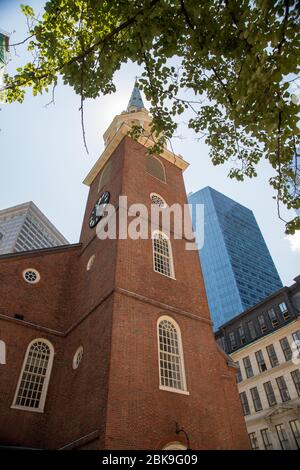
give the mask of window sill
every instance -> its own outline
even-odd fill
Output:
[[[16,405],[12,405],[11,408],[12,409],[16,409],[16,410],[32,412],[38,413],[42,413],[45,411],[42,409],[38,409],[26,407],[24,407]]]
[[[177,279],[173,276],[169,276],[165,274],[158,271],[156,271],[153,267],[153,271],[157,274],[159,274],[171,280],[175,280]]]
[[[160,390],[165,391],[186,395],[190,395],[191,394],[187,391],[173,388],[165,386],[161,386],[160,384],[159,388]]]

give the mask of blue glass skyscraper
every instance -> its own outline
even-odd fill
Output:
[[[189,196],[189,202],[192,207],[192,218],[195,231],[199,233],[200,227],[195,219],[195,204],[204,204],[204,246],[199,250],[200,258],[211,315],[216,330],[223,324],[243,311],[256,304],[275,291],[282,287],[282,283],[268,249],[252,211],[210,187],[207,187]]]

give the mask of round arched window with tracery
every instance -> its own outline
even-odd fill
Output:
[[[163,208],[167,205],[165,201],[159,194],[155,193],[151,193],[150,195],[151,203],[157,205],[161,208]]]

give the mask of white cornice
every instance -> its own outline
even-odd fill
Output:
[[[86,177],[83,182],[85,185],[90,186],[95,178],[98,174],[119,144],[128,134],[131,128],[127,124],[123,123],[118,130],[90,171]],[[159,156],[172,163],[183,171],[190,165],[187,162],[177,155],[166,149],[165,148]],[[153,141],[149,137],[140,136],[136,141],[147,148],[151,147],[153,145]]]

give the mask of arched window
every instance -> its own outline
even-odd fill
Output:
[[[186,385],[184,369],[183,355],[180,330],[178,326],[172,318],[165,316],[158,319],[158,338],[159,362],[160,388],[169,390],[171,389],[179,391],[186,391]]]
[[[105,165],[101,172],[99,181],[98,192],[109,182],[111,175],[111,160],[109,160]]]
[[[151,175],[156,178],[160,180],[161,182],[166,183],[166,178],[164,165],[161,163],[159,159],[151,155],[146,157],[146,171]]]
[[[153,242],[153,263],[154,271],[169,277],[174,278],[174,270],[172,256],[172,251],[170,241],[164,233],[158,231],[154,231],[152,236]]]
[[[176,441],[175,442],[171,442],[164,446],[163,449],[164,450],[187,450],[187,447],[180,442]]]
[[[45,339],[35,339],[28,346],[18,384],[13,403],[13,408],[23,409],[43,412],[52,366],[54,353],[54,349],[51,343]]]
[[[6,346],[4,341],[0,340],[0,364],[6,364]]]

